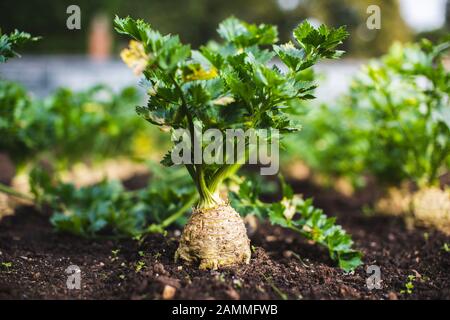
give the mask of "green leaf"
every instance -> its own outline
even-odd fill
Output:
[[[287,43],[280,46],[276,45],[273,46],[274,50],[283,63],[285,63],[287,67],[291,69],[292,70],[297,71],[299,66],[303,61],[305,57],[305,52],[294,47],[294,45],[290,42]]]
[[[250,24],[242,21],[234,17],[230,17],[224,21],[219,25],[218,32],[223,39],[240,47],[248,47],[254,45],[266,45],[275,43],[278,39],[278,32],[276,27],[272,25],[260,24],[261,25]]]
[[[32,37],[29,33],[23,32],[16,30],[8,35],[9,34],[2,34],[0,29],[0,63],[4,63],[9,59],[15,57],[20,57],[20,55],[16,52],[17,48],[28,42],[32,42],[36,41],[40,39],[40,37]]]
[[[326,27],[328,26],[322,25],[316,29],[307,21],[303,21],[294,31],[293,34],[298,43],[305,51],[310,61],[307,61],[303,68],[309,67],[311,62],[316,60],[319,58],[327,58],[331,59],[340,57],[343,52],[335,49],[338,45],[342,43],[344,39],[348,37],[348,33],[344,27],[340,27],[336,29]]]
[[[250,214],[258,212],[260,218],[268,218],[272,224],[293,230],[303,236],[327,248],[331,258],[337,262],[340,268],[347,272],[351,271],[362,264],[362,253],[353,249],[353,242],[350,236],[345,232],[341,226],[335,224],[335,218],[328,218],[321,209],[315,208],[312,203],[312,199],[303,199],[293,194],[292,188],[284,182],[284,178],[280,175],[280,182],[283,195],[283,201],[272,203],[264,203],[258,199],[259,195],[256,189],[251,189],[251,179],[242,183],[238,193],[232,192],[230,196],[232,206],[238,210]]]
[[[305,38],[314,32],[314,27],[307,21],[305,21],[300,24],[294,29],[293,34],[298,43],[302,43]]]
[[[135,20],[129,17],[124,18],[120,18],[116,16],[114,22],[115,28],[118,33],[126,35],[143,44],[146,53],[150,55],[148,64],[147,65],[147,72],[155,64],[160,68],[171,74],[190,57],[191,53],[190,46],[182,45],[178,36],[165,35],[164,36],[151,28],[150,24],[146,23],[142,19]]]
[[[362,255],[361,253],[356,251],[351,251],[353,252],[348,252],[340,253],[338,257],[339,267],[345,271],[347,272],[351,272],[352,271],[362,264]]]

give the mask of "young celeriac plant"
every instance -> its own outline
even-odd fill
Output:
[[[212,43],[195,50],[181,43],[178,36],[162,35],[142,20],[134,20],[129,17],[123,19],[116,17],[114,26],[118,32],[131,37],[130,48],[122,52],[123,60],[138,73],[142,72],[148,87],[149,98],[147,106],[137,108],[137,112],[148,121],[163,128],[187,129],[193,142],[195,129],[200,127],[203,132],[212,128],[224,132],[228,129],[276,129],[282,134],[298,130],[299,126],[290,119],[290,114],[294,113],[296,103],[300,100],[313,98],[310,92],[315,88],[315,84],[303,79],[303,72],[312,66],[321,58],[337,58],[343,53],[335,48],[348,36],[344,28],[330,29],[323,25],[316,29],[307,22],[300,24],[293,32],[294,42],[278,45],[277,30],[275,26],[249,24],[232,17],[221,23],[217,29],[223,43]],[[236,161],[231,164],[215,164],[197,163],[185,164],[199,194],[199,200],[184,230],[176,256],[190,263],[198,262],[201,268],[215,268],[250,262],[250,247],[244,224],[238,213],[224,200],[220,198],[218,191],[223,181],[232,175],[240,168],[242,161]],[[279,58],[284,64],[286,71],[282,71],[276,66],[271,67],[267,64],[274,58]],[[172,163],[169,153],[162,162],[170,167]],[[194,150],[190,149],[191,157],[194,160]],[[250,156],[247,150],[244,157]]]
[[[377,210],[387,213],[400,213],[412,215],[418,224],[435,227],[446,234],[450,234],[450,188],[440,188],[440,176],[450,172],[450,72],[444,63],[446,54],[450,48],[450,39],[435,45],[426,39],[414,44],[404,45],[396,44],[381,60],[372,62],[356,80],[352,87],[349,101],[352,107],[364,121],[366,126],[359,129],[367,140],[370,152],[367,151],[366,168],[381,181],[391,185],[401,185],[402,189],[390,188],[386,198],[377,203]],[[411,190],[405,185],[411,181],[418,190]]]

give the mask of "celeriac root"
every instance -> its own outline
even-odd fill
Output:
[[[412,193],[405,188],[399,189],[394,188],[390,189],[387,196],[379,200],[376,205],[376,211],[381,213],[398,216],[403,216],[408,218],[416,224],[435,228],[444,233],[450,236],[450,189],[443,190],[437,187],[424,187]]]
[[[216,269],[220,267],[230,266],[243,263],[249,263],[251,254],[250,243],[243,220],[235,210],[227,204],[222,204],[213,208],[207,209],[200,209],[194,208],[193,212],[185,228],[181,237],[180,243],[175,255],[176,260],[180,258],[189,264],[199,263],[199,269]]]
[[[10,215],[14,213],[14,208],[10,202],[9,199],[8,195],[5,194],[0,192],[0,220],[5,216]]]
[[[442,190],[436,187],[428,187],[420,190],[413,195],[412,200],[412,206],[415,219],[422,225],[434,227],[446,234],[450,236],[450,189]]]
[[[376,212],[389,215],[396,216],[401,216],[405,214],[410,213],[410,207],[412,194],[407,187],[403,186],[399,188],[392,187],[387,190],[387,194],[376,202],[375,207]]]

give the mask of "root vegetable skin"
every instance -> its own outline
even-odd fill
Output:
[[[418,225],[433,227],[450,236],[450,189],[443,190],[437,187],[423,187],[416,192],[412,193],[405,188],[401,189],[397,189],[393,188],[389,190],[387,197],[380,199],[376,205],[376,209],[378,212],[390,215],[401,216],[401,215],[409,217]]]
[[[229,204],[221,204],[212,208],[194,208],[193,212],[183,232],[178,250],[176,252],[175,259],[181,259],[190,264],[198,263],[200,269],[215,269],[244,263],[249,264],[251,255],[250,243],[243,220],[235,210]]]

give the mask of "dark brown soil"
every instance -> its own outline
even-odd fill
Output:
[[[369,201],[372,194],[361,194],[351,198],[301,182],[295,185],[296,191],[315,196],[315,204],[330,214],[337,214],[339,223],[352,234],[358,248],[364,252],[364,266],[359,267],[353,274],[345,274],[332,263],[326,251],[288,231],[267,225],[260,226],[251,239],[254,247],[251,264],[218,271],[203,271],[174,262],[173,258],[177,245],[179,231],[171,230],[167,236],[153,235],[146,238],[141,244],[134,240],[90,240],[53,232],[48,220],[48,216],[29,207],[20,208],[14,216],[5,217],[0,223],[0,298],[37,299],[162,299],[165,286],[166,295],[170,297],[170,286],[175,288],[174,299],[418,299],[450,299],[450,253],[443,249],[444,243],[450,243],[450,238],[432,230],[420,229],[408,230],[401,219],[390,217],[367,217],[362,212],[362,203]],[[81,268],[81,290],[67,290],[65,268],[74,264]],[[377,265],[381,268],[382,289],[368,290],[366,283],[368,265]],[[404,289],[410,275],[414,276],[412,294],[399,293]],[[143,269],[137,271],[139,263]]]

